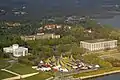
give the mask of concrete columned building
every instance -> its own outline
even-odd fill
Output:
[[[38,33],[35,35],[25,36],[21,36],[21,39],[25,41],[32,40],[47,39],[56,39],[60,38],[60,35],[52,34],[46,34],[42,33]]]
[[[80,46],[90,51],[101,50],[105,50],[103,49],[111,48],[109,49],[117,47],[117,40],[110,40],[102,39],[98,39],[96,40],[92,40],[80,41]]]
[[[13,53],[13,56],[18,57],[22,56],[26,56],[28,53],[28,48],[23,47],[19,47],[19,45],[17,44],[13,44],[12,46],[3,48],[3,51],[6,53]]]

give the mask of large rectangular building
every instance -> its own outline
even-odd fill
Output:
[[[25,36],[21,36],[21,39],[25,41],[32,40],[47,39],[55,39],[60,38],[60,35],[52,34],[46,34],[42,33],[44,34],[40,33],[38,33],[35,35]]]
[[[90,51],[101,50],[102,50],[106,49],[111,48],[109,49],[117,47],[117,40],[113,40],[99,39],[95,39],[97,40],[92,40],[80,41],[80,46]]]

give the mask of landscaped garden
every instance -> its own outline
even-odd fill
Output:
[[[11,77],[14,77],[15,75],[2,71],[0,71],[0,80],[3,79]]]
[[[38,71],[35,70],[31,68],[33,67],[31,66],[19,63],[15,63],[12,67],[7,70],[9,70],[22,75],[33,73]],[[44,80],[52,76],[53,74],[50,72],[40,72],[40,73],[34,76],[23,79],[24,80]],[[0,70],[0,80],[3,79],[12,77],[17,76]],[[6,60],[5,60],[0,60],[0,69],[2,69],[10,65],[9,64]]]
[[[115,59],[120,60],[120,53],[116,53],[112,54],[106,54],[99,57],[106,59],[107,58],[111,58]]]
[[[16,75],[14,75],[0,70],[0,80],[6,78],[12,77]],[[2,69],[8,66],[9,66],[9,64],[6,60],[0,59],[0,69]]]
[[[40,72],[39,74],[34,76],[23,79],[24,80],[44,80],[48,78],[52,77],[52,73],[48,72]]]
[[[17,73],[22,75],[27,74],[33,73],[38,71],[35,70],[31,68],[33,67],[28,65],[17,63],[15,64],[10,68],[8,69],[10,70]]]
[[[10,65],[11,64],[7,62],[7,60],[0,59],[0,69],[4,68]]]

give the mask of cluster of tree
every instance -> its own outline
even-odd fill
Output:
[[[73,28],[69,29],[60,29],[55,32],[61,35],[62,35],[60,39],[53,39],[47,40],[49,39],[41,40],[29,41],[25,42],[20,39],[20,35],[28,35],[36,33],[37,29],[42,25],[37,22],[33,23],[26,22],[28,23],[23,23],[25,24],[18,27],[11,28],[9,29],[4,26],[3,22],[1,23],[0,28],[0,52],[2,52],[2,48],[6,46],[9,46],[15,43],[22,45],[29,48],[29,52],[33,54],[34,55],[36,59],[35,59],[36,61],[41,59],[45,59],[54,55],[59,56],[62,54],[66,55],[67,56],[72,54],[77,60],[83,54],[87,51],[86,50],[82,48],[80,48],[80,41],[85,40],[99,39],[101,38],[110,39],[108,38],[114,39],[118,39],[116,40],[120,41],[120,36],[119,32],[120,32],[118,29],[113,29],[113,28],[101,25],[96,22],[92,20],[88,20],[83,24],[84,23],[80,24],[69,25]],[[95,58],[90,57],[86,60],[97,64],[99,62],[102,66],[106,66],[111,65],[107,62],[104,62],[98,58],[94,57]],[[18,61],[22,62],[27,61],[25,62],[32,64],[28,61],[34,61],[34,59],[29,59],[25,57],[23,58],[19,58],[21,59]],[[90,30],[91,30],[91,33],[87,31]],[[3,56],[1,53],[0,56]],[[91,61],[92,60],[94,61]]]
[[[31,56],[20,57],[18,60],[20,63],[25,64],[31,65],[35,65],[35,61],[34,60],[36,59],[35,56],[31,55],[33,56],[29,55]]]
[[[0,52],[0,58],[10,58],[10,55],[3,52],[2,51],[1,49]]]
[[[5,57],[3,58],[8,57],[8,55],[4,53],[3,53],[2,49],[4,48],[2,47],[11,46],[13,44],[17,44],[21,45],[26,46],[26,42],[25,42],[22,40],[21,40],[20,36],[22,35],[26,35],[31,34],[35,32],[36,32],[37,28],[41,26],[39,23],[40,22],[35,23],[28,21],[18,21],[22,24],[20,26],[12,27],[7,26],[6,23],[8,21],[0,21],[0,54],[1,52],[0,56],[1,58]]]
[[[0,21],[0,35],[5,35],[3,34],[10,35],[14,34],[21,35],[28,35],[35,34],[36,33],[38,28],[42,26],[41,25],[39,21],[34,22],[28,21],[15,21],[17,22],[11,21],[11,22],[16,23],[16,22],[20,23],[20,25],[18,26],[11,27],[7,25],[6,26],[7,21]],[[9,24],[9,21],[8,22]],[[11,24],[12,23],[10,23],[10,24]]]
[[[120,60],[113,58],[109,58],[105,59],[105,60],[111,63],[113,67],[120,67]]]
[[[111,63],[100,58],[96,55],[94,54],[90,54],[92,55],[86,55],[82,57],[85,62],[91,64],[97,64],[104,68],[107,67],[112,67],[112,64]]]
[[[79,59],[82,55],[82,54],[86,53],[86,50],[82,48],[80,48],[80,41],[83,40],[102,39],[100,38],[110,39],[108,38],[115,39],[119,40],[119,30],[111,28],[112,27],[103,26],[99,24],[97,24],[97,22],[91,20],[87,20],[85,24],[80,24],[72,25],[72,29],[67,31],[62,30],[61,29],[60,34],[63,35],[60,39],[42,40],[31,41],[27,41],[27,44],[30,49],[30,53],[32,53],[32,54],[37,56],[39,59],[37,60],[44,59],[50,57],[54,55],[59,56],[62,54],[66,55],[67,56],[72,54],[75,57],[73,58]],[[112,65],[108,62],[100,59],[96,57],[92,58],[88,57],[88,59],[88,61],[87,59],[87,58],[85,58],[87,61],[92,62],[91,64],[94,63],[96,63],[97,65],[98,61],[100,65],[103,66],[110,66]],[[87,32],[87,30],[91,30],[92,31],[91,33]]]

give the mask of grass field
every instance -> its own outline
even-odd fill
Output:
[[[33,73],[38,71],[35,70],[31,68],[33,67],[28,65],[17,63],[15,64],[11,67],[12,68],[7,69],[22,75],[27,74]],[[39,74],[34,76],[23,79],[21,80],[44,80],[52,76],[50,75],[53,73],[47,72],[40,72]],[[0,80],[2,80],[2,79],[11,77],[16,76],[11,74],[0,70]],[[4,68],[10,64],[4,60],[0,60],[0,69]]]
[[[92,52],[89,53],[95,54],[99,56],[103,55],[108,54],[118,53],[118,50],[116,49],[112,49],[110,50],[106,50],[106,51],[104,50]]]
[[[0,59],[0,69],[7,67],[9,64],[10,63],[6,62],[6,60],[4,60]]]
[[[88,54],[85,55],[94,55],[99,57],[103,59],[108,58],[112,58],[120,60],[120,52],[116,49],[112,49],[110,50],[105,50],[107,51],[101,50],[102,51],[91,52]]]
[[[28,65],[17,63],[15,64],[10,68],[8,69],[10,70],[17,73],[22,75],[27,74],[33,73],[38,71],[35,70],[31,68],[33,67]]]
[[[0,70],[0,80],[2,80],[2,79],[11,77],[16,76],[11,74]],[[0,59],[0,69],[7,67],[9,64],[6,60]]]
[[[115,53],[111,54],[107,54],[100,56],[100,57],[104,59],[109,58],[113,58],[119,60],[120,60],[120,53]]]
[[[16,76],[9,73],[2,71],[0,71],[0,80],[11,77],[12,77]]]
[[[7,69],[22,75],[27,74],[33,73],[38,71],[35,70],[31,68],[33,67],[28,65],[17,63],[15,64],[11,67],[12,68]],[[21,80],[44,80],[52,76],[50,75],[53,73],[47,72],[40,72],[39,74],[34,76],[23,79]],[[12,77],[16,75],[13,75],[9,73],[1,71],[0,72],[0,80],[6,78]],[[0,69],[1,69],[8,65],[8,63],[3,60],[0,60]]]
[[[50,77],[51,77],[51,73],[47,72],[40,72],[39,74],[28,78],[23,79],[26,80],[44,80]]]

